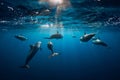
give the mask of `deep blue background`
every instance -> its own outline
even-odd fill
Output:
[[[120,13],[120,0],[103,0],[99,1],[95,0],[70,0],[71,6],[66,8],[66,9],[61,11],[61,12],[56,21],[55,15],[57,7],[52,8],[45,4],[39,4],[37,0],[0,0],[0,80],[120,80]],[[30,45],[35,43],[40,40],[42,43],[41,48],[43,49],[38,51],[29,64],[31,68],[27,70],[19,68],[25,63],[26,58],[29,53]],[[51,54],[47,47],[48,40],[44,39],[44,37],[48,37],[56,32],[57,30],[64,36],[63,39],[57,40],[52,40],[55,52],[62,54],[50,59],[47,57]],[[84,35],[84,32],[88,33],[92,33],[92,32],[96,33],[96,37],[100,37],[100,39],[107,43],[109,47],[105,47],[97,45],[92,44],[92,40],[85,43],[80,41],[80,37]],[[24,41],[17,40],[14,36],[17,35],[22,35],[28,38],[28,40]],[[33,13],[37,11],[40,13],[44,12],[46,9],[50,10],[49,14],[36,15]],[[14,10],[9,9],[8,6],[13,8]],[[76,38],[72,38],[75,34]],[[62,28],[59,28],[61,24]]]
[[[53,29],[49,28],[51,29],[47,29],[27,30],[12,30],[5,32],[0,32],[0,38],[1,36],[0,42],[1,46],[0,47],[0,64],[1,62],[0,69],[0,79],[3,80],[9,80],[7,79],[16,80],[61,80],[61,79],[65,80],[69,79],[70,80],[119,80],[120,78],[119,73],[120,75],[120,68],[119,70],[120,64],[119,65],[120,59],[120,48],[119,50],[120,45],[119,41],[120,37],[120,33],[119,31],[99,30],[99,33],[96,35],[101,37],[101,39],[105,41],[109,46],[109,48],[108,48],[101,46],[93,45],[90,41],[86,43],[84,43],[80,42],[79,37],[83,35],[85,30],[81,29],[80,31],[81,32],[68,29],[63,29],[59,31],[65,36],[62,40],[50,40],[53,42],[55,51],[56,52],[60,53],[61,55],[55,57],[50,59],[47,57],[50,55],[50,51],[47,48],[47,44],[48,40],[43,39],[43,37],[48,36],[56,32],[56,29]],[[26,56],[28,55],[29,49],[29,44],[33,44],[38,41],[42,41],[42,50],[37,53],[30,63],[31,68],[29,70],[21,69],[20,66],[24,64]],[[24,42],[20,41],[15,38],[14,37],[15,34],[20,34],[24,35],[29,38],[28,39],[28,40]],[[90,30],[88,30],[88,34],[90,32],[94,32],[96,31]],[[77,38],[72,38],[73,34],[77,36]]]

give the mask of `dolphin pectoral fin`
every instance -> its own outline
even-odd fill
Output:
[[[23,65],[25,66],[21,66],[21,68],[29,69],[31,67],[28,65]]]

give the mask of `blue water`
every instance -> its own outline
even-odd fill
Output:
[[[6,31],[0,31],[0,80],[120,80],[120,31],[118,30],[107,30],[103,29],[97,30],[85,29],[81,29],[73,30],[75,29],[58,28],[60,29],[54,28],[39,28],[35,29],[13,29]],[[89,42],[83,43],[85,42],[80,42],[79,38],[84,34],[84,31],[87,31],[87,33],[95,32],[103,41],[107,43],[109,47],[108,48],[101,46],[92,44],[92,43],[91,39]],[[42,46],[42,50],[39,50],[29,64],[31,68],[27,70],[28,69],[24,69],[20,68],[25,62],[26,57],[29,53],[29,49],[30,49],[29,45],[32,44],[36,43],[37,41],[41,41],[42,43],[41,48]],[[56,39],[52,40],[55,52],[57,52],[61,54],[61,55],[54,57],[50,59],[48,57],[51,53],[49,49],[48,51],[47,44],[49,40],[44,39],[44,37],[48,37],[52,34],[56,33],[57,29],[64,36],[63,39],[56,40]],[[20,41],[14,37],[17,33],[23,35],[29,39],[25,41]],[[73,39],[72,35],[76,35],[78,37],[74,38]]]

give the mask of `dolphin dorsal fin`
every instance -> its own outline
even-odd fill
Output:
[[[33,49],[34,45],[30,45],[30,48]]]

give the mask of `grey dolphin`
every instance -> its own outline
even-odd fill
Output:
[[[51,50],[52,53],[49,57],[49,58],[59,55],[59,53],[55,53],[53,50],[53,44],[50,40],[47,45],[48,49]]]
[[[15,35],[15,38],[19,39],[19,40],[23,41],[27,40],[27,38],[21,35]]]
[[[96,39],[95,39],[91,42],[96,45],[99,45],[107,47],[109,46],[104,42],[98,38]]]
[[[50,40],[47,45],[48,49],[52,52],[52,55],[54,53],[53,48],[53,44]]]
[[[49,37],[45,37],[44,39],[62,39],[63,37],[64,36],[57,31],[57,33],[53,34]]]
[[[95,33],[86,34],[86,32],[84,35],[80,37],[80,41],[84,42],[88,42],[92,37],[96,35]]]
[[[36,44],[32,45],[30,45],[30,52],[26,59],[24,66],[21,67],[23,68],[27,68],[27,69],[31,67],[28,65],[29,63],[38,51],[41,47],[41,42],[39,40]]]

